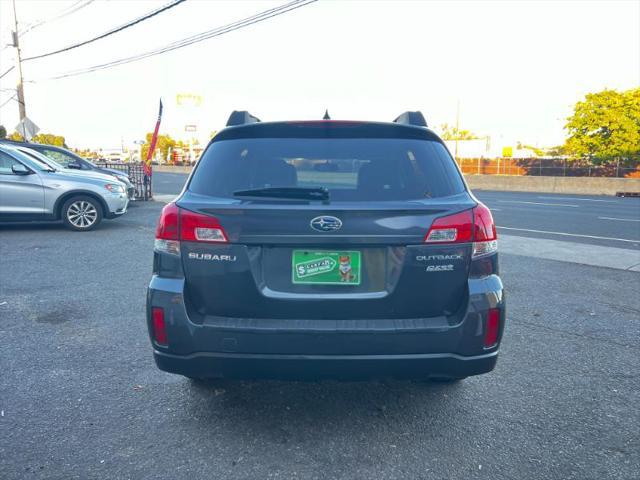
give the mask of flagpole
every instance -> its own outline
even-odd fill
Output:
[[[148,196],[150,200],[152,197],[151,187],[152,169],[152,161],[154,152],[156,147],[158,135],[162,117],[163,107],[162,100],[160,97],[159,106],[159,111],[156,124],[154,130],[147,155],[146,161],[144,163],[144,175],[145,185],[148,184],[150,192]],[[147,196],[147,192],[145,190],[145,197]]]

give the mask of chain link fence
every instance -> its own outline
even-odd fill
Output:
[[[575,160],[556,158],[526,158],[522,159],[504,158],[491,159],[479,158],[457,159],[463,174],[529,176],[555,176],[578,177],[599,177],[640,178],[640,159],[635,158],[627,159],[605,165],[593,165],[585,160]]]

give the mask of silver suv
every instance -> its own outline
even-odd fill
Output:
[[[111,176],[97,173],[76,173],[67,169],[57,168],[51,163],[46,163],[11,147],[0,145],[0,221],[18,221],[61,220],[70,229],[80,231],[92,230],[105,218],[114,218],[126,213],[128,202],[125,185]]]

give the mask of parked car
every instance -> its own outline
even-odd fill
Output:
[[[59,164],[66,168],[88,172],[88,171],[110,175],[116,177],[120,182],[124,183],[130,200],[135,200],[135,187],[126,172],[121,170],[97,166],[90,161],[64,148],[55,146],[35,143],[9,141],[11,140],[0,140],[0,145],[5,144],[9,146],[30,148],[50,158]]]
[[[95,170],[84,170],[65,167],[46,155],[28,147],[18,146],[12,147],[17,151],[22,153],[30,157],[34,160],[42,164],[44,164],[58,171],[71,175],[82,177],[98,178],[103,179],[110,176],[112,180],[117,178],[109,174],[102,173]]]
[[[55,162],[46,162],[35,155],[31,155],[2,143],[0,147],[0,221],[24,221],[61,220],[70,229],[80,231],[92,230],[105,218],[115,218],[124,214],[127,210],[128,202],[125,185],[111,176],[94,172],[81,173],[55,166]]]
[[[491,371],[495,367],[505,321],[505,296],[498,270],[496,230],[490,210],[473,196],[443,141],[427,127],[421,112],[407,112],[391,123],[320,121],[262,123],[246,112],[233,112],[226,127],[211,140],[178,199],[164,207],[157,226],[152,277],[147,295],[147,323],[156,363],[160,369],[194,378],[297,377],[412,377],[450,381]]]

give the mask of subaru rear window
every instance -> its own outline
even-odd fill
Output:
[[[451,156],[440,142],[429,140],[382,138],[240,138],[213,142],[203,155],[188,188],[195,193],[218,197],[233,197],[234,192],[254,189],[283,187],[326,188],[329,192],[331,201],[394,201],[442,197],[462,193],[465,189],[464,184]]]

